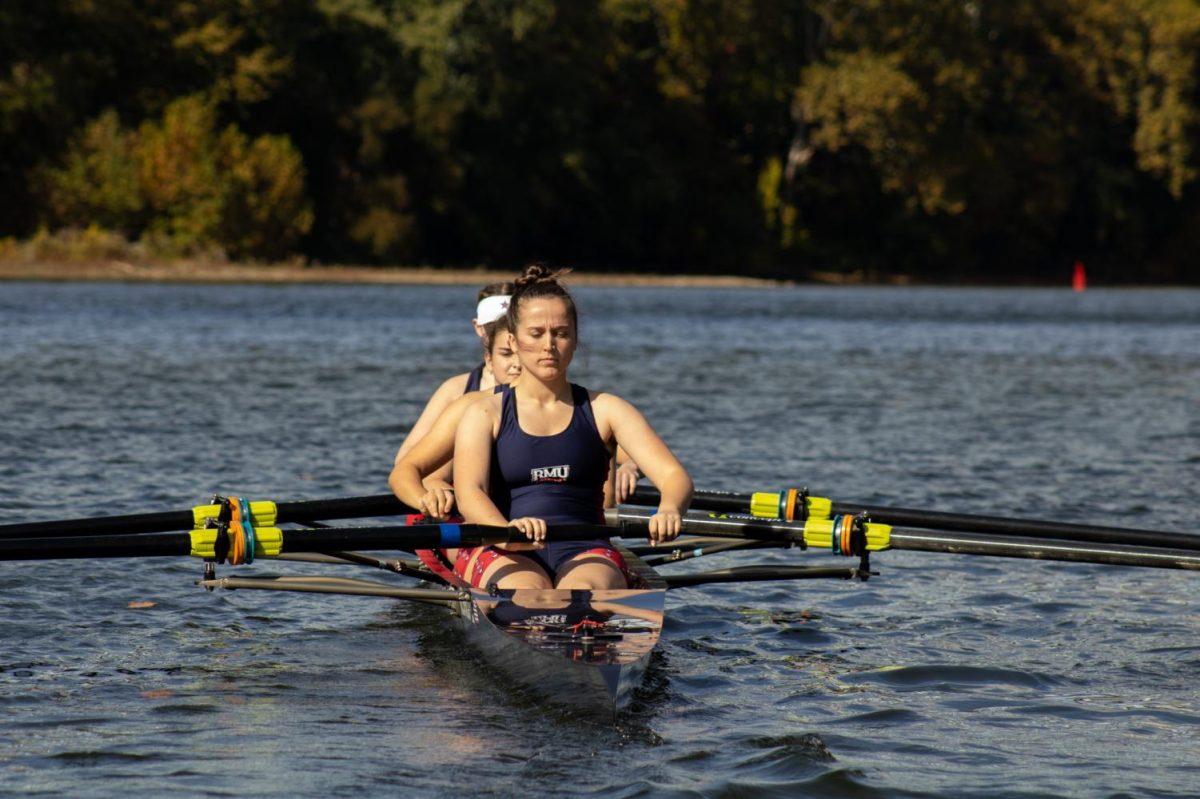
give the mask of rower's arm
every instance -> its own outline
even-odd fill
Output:
[[[436,489],[452,489],[448,479],[451,475],[450,466],[454,449],[455,433],[465,411],[481,394],[477,392],[458,398],[450,403],[424,436],[404,454],[398,458],[389,477],[389,485],[397,498],[411,507],[421,507],[421,501],[429,491]]]
[[[429,466],[418,456],[414,457],[415,447],[396,463],[389,476],[388,483],[394,495],[403,503],[412,507],[418,507],[427,490],[425,485],[423,471]]]
[[[492,501],[488,494],[492,447],[499,421],[499,416],[495,401],[488,396],[473,403],[467,408],[459,425],[455,439],[453,466],[456,486],[456,497],[459,511],[467,522],[481,524],[506,526],[509,522]]]
[[[615,454],[613,468],[613,479],[606,484],[606,507],[611,507],[610,500],[616,504],[622,503],[636,491],[638,481],[642,475],[638,466],[630,457],[624,449],[618,446]]]
[[[426,490],[443,489],[453,490],[453,477],[452,462],[448,461],[440,468],[424,477],[422,482]]]
[[[430,398],[398,450],[394,463],[398,463],[432,428],[447,407],[458,397],[463,395],[470,374],[464,373],[450,378],[443,382]]]
[[[661,495],[659,512],[672,512],[682,514],[690,503],[694,486],[685,468],[635,407],[626,401],[613,395],[603,395],[603,405],[606,419],[620,448],[624,449],[631,459],[659,490]]]
[[[392,467],[388,482],[392,492],[406,505],[417,507],[436,518],[448,518],[455,505],[454,485],[450,482],[454,473],[451,468],[451,460],[454,456],[454,438],[463,414],[484,392],[477,391],[457,398],[443,412],[428,433]]]

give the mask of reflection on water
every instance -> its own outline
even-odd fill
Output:
[[[625,664],[641,661],[658,642],[663,620],[664,590],[595,590],[518,589],[498,591],[494,594],[472,589],[475,607],[471,618],[476,624],[487,623],[536,650],[577,662],[592,664]]]
[[[374,599],[195,590],[199,564],[173,560],[0,564],[0,795],[157,796],[170,792],[271,796],[460,795],[465,789],[511,794],[970,796],[1194,795],[1200,718],[1195,574],[889,552],[872,559],[882,574],[865,585],[840,581],[708,586],[671,593],[661,641],[638,699],[617,724],[551,708],[487,668],[435,610]],[[846,500],[1190,530],[1200,501],[1200,292],[796,288],[767,290],[580,290],[583,342],[574,379],[634,400],[706,487],[771,490],[798,484]],[[1,284],[0,297],[0,506],[10,520],[189,507],[214,491],[292,499],[380,492],[395,448],[433,385],[473,361],[469,290],[402,287],[227,287]],[[793,563],[819,555],[764,550],[756,561]],[[306,573],[313,567],[271,563],[271,572]],[[746,561],[719,554],[715,568]]]

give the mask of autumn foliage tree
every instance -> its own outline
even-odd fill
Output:
[[[163,254],[221,251],[232,257],[512,265],[537,256],[594,268],[743,272],[801,277],[823,272],[960,281],[1061,281],[1067,264],[1083,257],[1101,281],[1200,281],[1193,254],[1200,242],[1200,0],[1012,0],[1003,4],[954,0],[688,0],[196,0],[190,3],[47,1],[0,7],[0,231],[0,235],[29,236],[39,229],[93,226],[121,234]]]
[[[282,258],[294,252],[312,224],[312,213],[305,195],[305,173],[300,156],[285,136],[262,135],[252,140],[232,125],[218,130],[213,107],[203,98],[194,96],[178,99],[167,106],[161,119],[144,121],[136,131],[123,129],[111,109],[84,127],[71,146],[63,163],[43,170],[47,213],[57,226],[80,227],[96,224],[147,240],[158,253],[188,255],[216,247],[236,258]]]

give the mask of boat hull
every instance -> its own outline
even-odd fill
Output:
[[[635,576],[637,584],[629,589],[587,591],[551,590],[483,590],[460,585],[470,600],[454,603],[454,615],[467,637],[501,676],[556,704],[588,711],[616,713],[628,706],[642,681],[652,653],[661,633],[666,587],[660,577],[631,553],[622,551],[629,569]]]

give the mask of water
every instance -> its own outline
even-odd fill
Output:
[[[615,724],[567,716],[497,682],[432,612],[384,600],[196,590],[199,563],[184,560],[0,563],[0,795],[251,796],[483,795],[664,796],[1192,796],[1200,789],[1200,574],[907,553],[884,553],[871,582],[722,585],[673,592],[661,648],[639,702]],[[1200,504],[1200,291],[1088,291],[791,288],[764,290],[580,289],[584,345],[573,378],[626,396],[645,412],[704,487],[744,490],[799,484],[847,500],[1192,531]],[[398,442],[438,380],[473,363],[469,291],[461,288],[0,284],[0,507],[9,521],[184,508],[219,490],[282,500],[380,492]],[[757,560],[791,563],[828,556],[765,552]],[[714,568],[746,560],[717,555]]]

